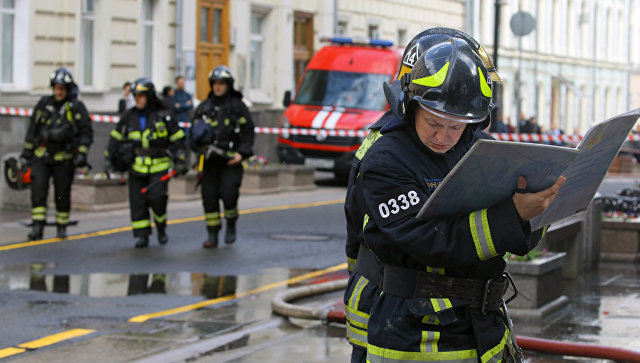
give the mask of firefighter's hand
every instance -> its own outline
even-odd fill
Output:
[[[241,157],[240,153],[236,153],[232,156],[234,157],[228,161],[227,164],[230,165],[234,165],[239,164],[242,160],[242,155]]]
[[[23,150],[18,158],[26,160],[28,162],[32,160],[34,156],[34,155],[33,151],[28,149],[23,149]]]
[[[529,220],[543,213],[554,200],[560,188],[567,179],[562,176],[560,176],[553,185],[546,189],[536,193],[518,192],[515,193],[512,198],[517,211],[520,217],[524,220]],[[525,190],[527,183],[525,177],[519,175],[517,188],[520,190]]]
[[[87,156],[86,154],[82,152],[78,152],[75,156],[73,160],[74,167],[78,168],[83,167],[87,165]]]

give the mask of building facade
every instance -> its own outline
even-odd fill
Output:
[[[527,117],[535,116],[541,126],[548,129],[552,121],[556,121],[564,132],[582,134],[595,123],[615,115],[640,106],[637,81],[632,81],[633,70],[638,68],[639,56],[639,27],[633,20],[638,14],[638,0],[502,0],[500,20],[498,71],[503,80],[502,89],[496,100],[505,118],[510,117],[514,126],[520,111]],[[493,55],[494,39],[495,0],[481,0],[475,3],[472,33],[488,48],[489,54]],[[515,36],[510,26],[511,17],[518,11],[528,12],[536,21],[536,27],[530,34],[521,37]]]
[[[284,91],[293,91],[309,59],[323,44],[321,37],[335,35],[386,39],[402,46],[421,30],[435,26],[446,26],[464,30],[480,41],[493,58],[495,0],[436,0],[421,2],[401,0],[85,0],[1,0],[0,5],[1,54],[0,59],[0,106],[32,107],[40,96],[50,93],[48,74],[60,66],[68,67],[73,73],[80,88],[82,98],[91,112],[115,112],[123,83],[144,76],[150,77],[158,89],[172,84],[175,75],[185,75],[187,89],[197,99],[204,99],[209,92],[208,72],[217,65],[226,64],[232,69],[237,85],[253,108],[281,109]],[[640,13],[639,0],[502,0],[499,30],[498,71],[503,80],[495,101],[501,112],[515,124],[519,111],[528,116],[536,116],[541,125],[547,127],[555,120],[566,133],[586,131],[593,123],[640,105],[640,46],[640,26],[633,21]],[[528,12],[536,21],[536,29],[521,38],[514,35],[509,26],[512,15],[519,11]]]

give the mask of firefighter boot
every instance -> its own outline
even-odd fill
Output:
[[[161,245],[165,245],[168,241],[168,237],[166,233],[166,223],[156,223],[158,235],[157,238],[159,244]]]
[[[57,226],[57,237],[62,239],[67,237],[66,226],[67,225],[59,224]]]
[[[218,245],[218,235],[220,228],[221,227],[210,227],[206,230],[208,231],[208,236],[207,240],[205,240],[203,244],[203,248],[216,248]]]
[[[138,236],[136,240],[135,247],[136,248],[144,248],[148,247],[149,243],[149,239],[148,235],[143,235],[145,236]]]
[[[44,222],[38,221],[33,221],[32,229],[30,233],[28,235],[28,239],[31,240],[38,240],[42,239],[43,236]]]
[[[227,219],[227,226],[225,234],[225,244],[232,244],[235,242],[236,238],[236,218],[232,219]]]

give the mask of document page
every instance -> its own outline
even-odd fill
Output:
[[[530,221],[533,231],[546,225],[585,210],[597,191],[608,170],[640,115],[640,109],[629,112],[614,117],[596,125],[589,130],[578,146],[580,153],[576,158],[562,174],[567,180],[560,190],[554,201],[544,213]]]
[[[571,162],[579,153],[578,149],[540,144],[525,143],[490,140],[479,140],[445,178],[423,206],[417,216],[418,219],[426,219],[440,215],[449,215],[462,214],[490,207],[512,196],[517,187],[518,176],[523,174],[527,179],[527,190],[534,192],[542,190],[552,185]]]

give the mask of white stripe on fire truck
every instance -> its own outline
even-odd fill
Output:
[[[326,120],[324,124],[324,128],[327,129],[334,129],[338,121],[343,114],[342,112],[335,111],[330,114],[330,115]]]

